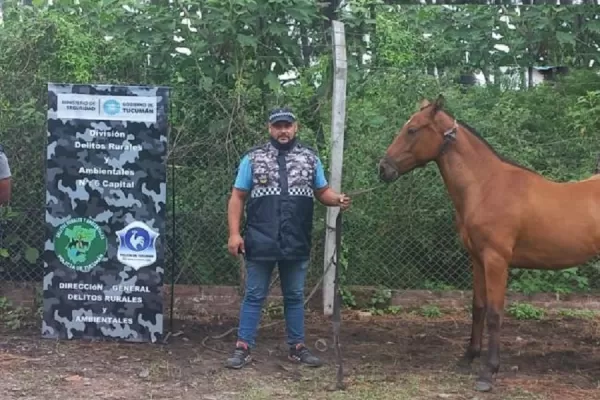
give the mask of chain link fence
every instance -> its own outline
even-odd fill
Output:
[[[303,142],[314,148],[327,149],[326,140],[316,132],[322,128],[319,120],[316,129],[311,128],[311,123],[302,117],[311,113],[312,109],[302,104],[301,99],[289,96],[277,103],[262,106],[255,111],[250,107],[241,109],[234,103],[249,104],[256,102],[254,98],[247,95],[228,100],[221,99],[220,123],[213,120],[213,124],[222,127],[213,133],[208,130],[203,131],[199,139],[188,146],[175,146],[169,162],[169,229],[168,233],[170,246],[167,256],[175,267],[172,273],[169,267],[168,281],[180,285],[237,286],[240,282],[240,262],[227,252],[228,233],[227,206],[239,162],[245,151],[268,140],[267,121],[268,109],[278,104],[291,105],[300,117],[302,128],[300,135]],[[316,205],[312,260],[307,284],[316,285],[322,274],[325,231],[325,207]],[[177,135],[171,139],[177,141]]]
[[[568,181],[586,178],[594,174],[599,151],[597,123],[598,99],[597,75],[594,71],[574,70],[550,80],[541,80],[531,88],[517,88],[518,82],[507,77],[496,84],[459,84],[453,77],[435,76],[430,71],[381,69],[372,71],[360,90],[350,90],[347,102],[348,115],[344,164],[344,190],[348,191],[377,186],[377,162],[407,119],[415,112],[422,96],[433,99],[440,93],[445,94],[447,106],[453,115],[475,129],[498,153],[553,180]],[[417,169],[396,181],[356,198],[351,212],[346,213],[344,230],[345,284],[385,287],[395,289],[468,290],[472,287],[469,257],[459,241],[455,224],[454,209],[436,164],[432,162],[425,167]],[[600,287],[600,262],[593,260],[586,264],[559,271],[512,269],[509,278],[509,289],[524,293],[563,293],[596,290]]]
[[[415,171],[397,182],[358,196],[344,218],[345,284],[350,285],[379,286],[402,289],[469,289],[471,284],[468,258],[461,247],[455,230],[453,209],[436,166],[432,164],[423,169]],[[228,151],[229,143],[210,135],[192,150],[183,151],[175,146],[170,158],[167,184],[169,189],[168,224],[166,239],[168,245],[166,282],[193,285],[237,285],[239,281],[239,264],[226,251],[227,235],[227,202],[239,158],[245,149],[266,139],[268,134],[260,130],[259,122],[256,130],[248,134],[254,138],[247,146]],[[44,243],[42,226],[44,219],[43,203],[44,131],[38,126],[29,143],[23,143],[14,130],[4,127],[1,138],[10,159],[14,182],[12,207],[3,210],[3,241],[2,280],[13,282],[40,282],[42,275],[42,262],[37,256]],[[380,156],[392,137],[388,134],[380,135],[381,144],[371,149],[352,127],[355,115],[349,114],[348,144],[345,151],[344,190],[349,191],[379,185],[376,179],[376,158]],[[540,279],[539,290],[556,290],[595,287],[600,283],[595,276],[596,266],[590,265],[583,273],[515,271],[516,287],[535,291],[535,282],[526,283],[527,279]],[[322,273],[324,236],[324,208],[318,204],[315,219],[314,245],[310,282],[316,282]],[[537,150],[543,159],[565,144],[560,143]],[[316,138],[313,133],[304,131],[299,135],[312,145]],[[385,131],[390,134],[402,124],[397,122],[386,126]],[[328,155],[326,151],[320,154],[328,168]],[[576,143],[576,148],[587,147],[587,143]],[[565,288],[552,289],[562,281]],[[357,175],[367,176],[367,180],[356,179]],[[516,160],[528,160],[517,153]],[[372,154],[361,155],[364,149]]]
[[[400,104],[394,112],[372,105],[378,115],[372,116],[353,112],[366,100],[353,93],[348,98],[347,144],[345,150],[343,191],[349,191],[379,186],[373,191],[357,196],[350,211],[344,215],[344,281],[346,285],[381,286],[396,289],[431,289],[436,290],[471,289],[471,278],[469,261],[458,240],[454,224],[454,211],[435,163],[406,176],[391,185],[383,186],[377,180],[376,163],[395,133],[414,108],[391,95]],[[171,140],[173,144],[168,169],[167,284],[222,286],[239,285],[239,262],[227,253],[227,203],[239,159],[246,149],[269,138],[264,125],[266,107],[250,116],[241,108],[222,114],[222,124],[229,128],[212,132],[200,128],[192,134],[196,140],[180,146],[184,133],[175,132]],[[39,125],[31,126],[25,143],[16,128],[4,125],[0,137],[10,160],[14,182],[12,206],[2,211],[3,243],[1,279],[17,286],[23,282],[41,282],[43,265],[38,253],[44,246],[44,209],[44,128]],[[501,142],[503,126],[491,119],[483,122],[493,128],[488,138],[524,164],[553,175],[550,165],[558,165],[554,172],[567,170],[570,161],[579,172],[574,172],[570,179],[591,174],[595,167],[596,139],[564,134],[562,141],[548,143],[530,146],[523,142],[509,144]],[[523,291],[567,291],[597,288],[600,283],[597,264],[592,263],[579,271],[573,270],[553,272],[515,270],[511,276],[511,288]],[[316,207],[313,256],[308,284],[316,284],[322,275],[325,232],[325,208],[317,203]],[[301,139],[319,150],[327,171],[329,165],[328,138],[304,126],[300,133]],[[449,95],[450,100],[475,103],[484,89],[472,88],[474,94]],[[467,109],[457,109],[456,114],[469,116],[476,107],[483,115],[488,111],[480,104]],[[327,133],[328,113],[324,112],[320,119],[323,131]],[[224,139],[234,131],[242,141]],[[298,104],[296,110],[302,116],[309,111]],[[548,123],[560,127],[562,115]],[[382,119],[376,125],[365,128],[376,117]],[[294,105],[295,99],[290,97],[282,102]],[[380,85],[388,85],[384,82],[373,82],[375,90]],[[408,91],[411,87],[403,87],[397,90]],[[253,97],[240,102],[254,102]],[[43,115],[42,103],[37,111]],[[506,101],[499,97],[497,103]]]
[[[43,205],[45,200],[44,183],[44,164],[45,156],[44,151],[44,134],[32,135],[25,139],[7,126],[1,129],[0,139],[9,160],[13,181],[11,206],[0,208],[0,214],[2,241],[0,247],[0,280],[15,286],[41,281],[43,274],[43,264],[39,257],[41,251],[44,247],[45,234],[44,229],[44,210]]]

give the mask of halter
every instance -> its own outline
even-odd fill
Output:
[[[439,151],[438,156],[438,157],[446,152],[448,148],[448,146],[451,142],[456,140],[458,125],[458,124],[455,118],[452,128],[449,129],[444,132],[443,137],[444,139]]]

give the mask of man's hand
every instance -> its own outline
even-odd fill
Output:
[[[350,207],[351,203],[351,198],[346,195],[342,193],[339,197],[339,201],[341,210],[344,211],[348,209]]]
[[[323,204],[329,207],[340,207],[342,211],[348,209],[351,203],[350,197],[344,194],[340,194],[328,187],[322,189],[315,192],[316,198]]]
[[[241,253],[245,253],[244,242],[243,238],[238,234],[234,235],[229,236],[228,244],[228,251],[235,257],[236,257]]]

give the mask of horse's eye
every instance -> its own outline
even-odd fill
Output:
[[[414,134],[416,133],[418,129],[416,128],[410,128],[407,130],[408,134]]]

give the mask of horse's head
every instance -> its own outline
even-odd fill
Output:
[[[427,100],[423,100],[418,111],[411,116],[397,134],[393,141],[387,149],[379,164],[379,175],[381,180],[385,182],[391,182],[418,167],[422,167],[439,156],[446,140],[453,137],[456,133],[456,125],[451,129],[440,126],[440,121],[435,118],[437,112],[443,108],[444,99],[441,94],[432,104]]]

